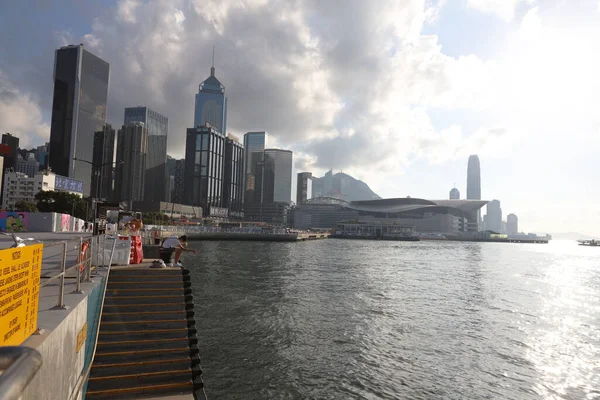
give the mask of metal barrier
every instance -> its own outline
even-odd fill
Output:
[[[22,393],[42,365],[42,356],[35,350],[27,347],[15,346],[0,347],[0,368],[1,372],[0,381],[0,399],[7,400],[15,400],[20,399]]]
[[[64,301],[64,294],[65,280],[71,271],[76,270],[76,286],[75,293],[81,293],[81,281],[90,282],[92,269],[92,258],[95,250],[97,255],[103,248],[102,243],[106,241],[105,234],[84,239],[83,237],[79,237],[78,245],[74,247],[67,241],[44,243],[44,250],[53,247],[62,246],[60,266],[60,273],[50,277],[42,275],[42,278],[47,280],[40,284],[41,289],[59,279],[58,296],[56,308],[65,308]],[[68,268],[66,268],[67,262],[68,249],[77,249],[78,255],[76,264]],[[84,243],[88,243],[88,251],[82,252]]]

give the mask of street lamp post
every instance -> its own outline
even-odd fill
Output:
[[[89,161],[76,158],[73,158],[74,161],[78,161],[86,163],[92,166],[92,175],[95,175],[96,179],[96,186],[92,200],[92,208],[93,216],[92,220],[93,232],[94,236],[98,233],[98,229],[96,221],[97,215],[97,207],[98,199],[100,199],[100,188],[101,172],[102,168],[108,165],[116,165],[123,164],[125,161],[109,162],[99,164],[95,164]],[[87,213],[86,218],[87,220]]]

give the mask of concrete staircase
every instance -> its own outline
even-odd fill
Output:
[[[202,383],[189,275],[189,270],[175,269],[128,268],[111,270],[107,286],[96,352],[91,371],[86,395],[86,399],[118,399],[157,398],[179,395],[188,395],[190,399],[202,391]]]

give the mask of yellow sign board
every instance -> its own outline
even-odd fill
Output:
[[[18,248],[0,250],[0,346],[13,346],[22,344],[37,328],[37,323],[39,296],[40,276],[42,260],[43,244],[37,244]]]
[[[85,342],[87,334],[87,322],[86,322],[78,333],[77,335],[76,352],[77,353],[78,353]]]

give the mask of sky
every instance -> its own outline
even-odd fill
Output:
[[[62,45],[83,43],[87,49],[110,63],[111,71],[107,122],[121,127],[125,106],[146,105],[169,117],[169,155],[183,157],[186,128],[193,126],[194,97],[199,85],[209,75],[213,45],[216,49],[216,75],[226,88],[229,132],[239,136],[248,131],[268,131],[272,146],[294,150],[296,169],[322,176],[327,170],[342,171],[365,181],[382,197],[446,198],[454,183],[464,198],[468,155],[477,153],[481,161],[482,198],[500,200],[504,215],[517,213],[522,232],[577,232],[600,237],[600,0],[327,0],[154,0],[25,0],[0,2],[0,131],[20,136],[22,147],[36,146],[49,140],[54,50]]]

